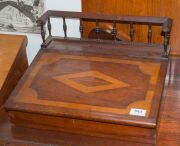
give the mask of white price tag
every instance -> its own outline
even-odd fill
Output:
[[[140,109],[131,108],[129,115],[130,113],[130,115],[139,116],[145,117],[146,115],[146,110]]]

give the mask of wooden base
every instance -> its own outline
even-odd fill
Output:
[[[144,144],[132,142],[124,141],[117,139],[105,138],[101,137],[91,136],[76,134],[71,134],[73,133],[45,130],[31,128],[27,128],[22,126],[18,126],[11,123],[6,112],[4,111],[0,111],[0,118],[1,116],[0,123],[0,145],[4,145],[23,146],[27,145],[30,146],[50,146],[48,145],[55,146],[65,146],[69,145],[78,146],[111,146],[109,145],[117,146],[121,145],[132,146],[154,146],[156,145],[148,144]]]
[[[138,127],[121,125],[106,123],[99,122],[74,119],[60,117],[48,116],[49,115],[36,114],[21,112],[12,112],[10,113],[11,121],[16,125],[18,125],[26,127],[33,128],[49,130],[67,132],[71,133],[78,134],[93,136],[108,138],[112,138],[122,140],[136,142],[151,144],[155,144],[156,142],[156,129],[151,129]]]

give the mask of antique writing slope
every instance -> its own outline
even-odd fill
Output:
[[[148,143],[155,143],[159,108],[162,95],[167,66],[169,50],[169,39],[171,28],[171,19],[166,18],[152,17],[115,16],[88,14],[66,12],[48,11],[39,20],[42,29],[41,33],[43,40],[42,48],[14,91],[7,103],[6,108],[9,112],[12,122],[16,125],[44,129],[99,136],[116,138],[124,140]],[[65,18],[80,18],[80,29],[81,39],[69,39],[67,36],[67,27]],[[106,22],[113,22],[114,41],[104,41],[99,39],[99,24],[101,21]],[[148,44],[138,43],[133,43],[134,31],[134,24],[143,25],[148,25]],[[116,23],[125,23],[130,24],[130,34],[131,42],[117,42],[116,37]],[[50,17],[63,17],[64,38],[56,37],[52,37],[51,30]],[[95,21],[96,27],[97,39],[93,40],[83,39],[83,32],[84,29],[82,21]],[[165,37],[164,45],[158,45],[151,42],[153,25],[162,26],[162,30]],[[44,27],[46,19],[49,32],[49,37],[45,39]]]

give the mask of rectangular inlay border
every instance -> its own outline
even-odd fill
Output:
[[[129,115],[131,108],[145,109],[147,112],[146,117],[150,117],[149,116],[151,110],[151,106],[155,91],[151,89],[148,90],[146,97],[144,101],[138,101],[134,103],[131,104],[124,109],[113,108],[96,106],[89,105],[85,104],[81,104],[65,102],[43,100],[36,98],[38,97],[36,93],[33,89],[29,88],[26,87],[30,87],[32,80],[29,80],[33,78],[34,78],[40,68],[42,64],[51,64],[61,59],[74,59],[90,61],[103,62],[107,62],[125,64],[129,64],[138,65],[140,69],[142,72],[151,76],[150,83],[150,84],[155,85],[156,85],[161,65],[158,63],[145,62],[135,61],[125,60],[106,58],[96,57],[80,56],[70,55],[66,55],[51,53],[43,53],[38,62],[35,66],[34,69],[23,86],[20,93],[19,92],[14,101],[17,102],[30,104],[48,106],[57,107],[61,107],[71,109],[76,109],[90,111],[99,112],[104,113],[104,112],[112,114],[127,115]],[[53,56],[51,60],[46,60],[47,55],[51,55]],[[23,95],[23,91],[27,91],[25,92],[30,96]]]

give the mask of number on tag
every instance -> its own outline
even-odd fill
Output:
[[[139,116],[145,117],[146,115],[146,110],[140,109],[131,108],[129,115],[130,113],[130,115]]]

